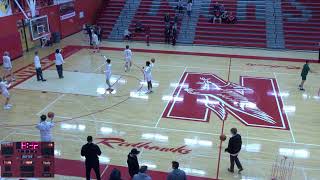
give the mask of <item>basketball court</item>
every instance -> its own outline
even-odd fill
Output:
[[[124,179],[129,178],[126,169],[126,157],[131,148],[136,147],[143,152],[138,156],[141,165],[147,165],[152,172],[150,173],[159,179],[164,179],[165,173],[170,171],[171,160],[179,161],[183,170],[194,179],[270,179],[277,158],[288,157],[294,164],[291,179],[318,179],[320,175],[319,163],[320,159],[320,142],[317,138],[320,97],[319,93],[320,83],[319,74],[309,73],[304,92],[299,91],[300,72],[306,58],[316,59],[316,54],[296,51],[273,51],[250,49],[191,46],[181,46],[175,47],[159,44],[153,44],[148,47],[141,43],[127,42],[115,43],[103,42],[100,53],[94,53],[86,44],[84,35],[79,33],[63,40],[59,47],[63,48],[62,53],[65,59],[64,70],[65,79],[58,79],[54,64],[54,51],[57,46],[39,49],[46,82],[37,82],[33,64],[33,50],[13,62],[17,80],[10,91],[14,107],[9,111],[0,110],[0,137],[2,141],[40,141],[39,133],[35,126],[39,121],[39,115],[54,112],[56,125],[53,129],[53,138],[55,143],[56,171],[55,179],[84,179],[83,159],[80,155],[81,146],[86,143],[86,137],[91,134],[102,150],[100,161],[103,180],[107,178],[114,167],[118,167],[123,173]],[[245,170],[240,174],[228,172],[229,155],[223,151],[227,146],[227,141],[221,142],[219,138],[220,134],[226,134],[229,139],[231,127],[236,127],[242,136],[243,143],[242,150],[239,156]],[[148,94],[141,69],[150,58],[156,59],[153,75],[154,93]],[[103,55],[112,60],[113,74],[111,81],[115,90],[111,93],[106,93],[104,75],[105,61]],[[127,43],[132,49],[134,66],[130,72],[124,73],[123,49]],[[320,66],[316,63],[311,63],[311,69],[320,73]]]

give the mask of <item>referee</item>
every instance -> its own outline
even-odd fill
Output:
[[[90,180],[90,177],[91,169],[94,169],[96,175],[96,179],[99,180],[101,180],[100,175],[99,164],[99,160],[98,156],[102,155],[100,149],[96,144],[92,143],[93,139],[92,136],[88,136],[87,139],[87,144],[83,145],[81,151],[81,156],[85,156],[86,160],[85,159],[86,173],[86,179],[89,180]]]

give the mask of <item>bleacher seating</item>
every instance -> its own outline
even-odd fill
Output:
[[[102,27],[102,38],[106,39],[109,35],[113,28],[116,21],[117,21],[119,14],[120,16],[121,11],[125,4],[126,0],[109,0],[104,6],[97,19],[97,24]]]
[[[285,47],[288,49],[311,50],[318,50],[318,44],[320,41],[320,1],[314,0],[298,0],[298,3],[293,4],[292,1],[284,0],[282,3],[282,8],[283,14],[285,14],[283,23],[284,27],[285,39]]]
[[[165,30],[164,17],[166,13],[169,13],[171,18],[171,21],[173,21],[173,18],[175,14],[174,7],[172,7],[169,5],[168,1],[162,1],[159,3],[159,5],[153,5],[153,7],[151,8],[152,5],[152,0],[141,0],[140,6],[136,14],[135,14],[133,21],[131,22],[129,30],[129,31],[134,33],[133,40],[136,40],[136,41],[145,41],[145,34],[144,33],[134,33],[135,23],[138,19],[144,26],[149,26],[150,27],[150,40],[151,42],[164,42],[164,30]],[[180,23],[178,23],[178,26],[177,25],[178,33],[180,28]]]
[[[249,47],[268,48],[280,48],[306,50],[317,50],[320,39],[320,1],[314,0],[283,0],[279,2],[271,2],[267,8],[267,1],[263,0],[247,1],[249,0],[212,0],[210,1],[200,0],[202,5],[199,11],[200,16],[193,21],[194,23],[191,29],[195,29],[195,35],[189,43],[193,40],[193,44],[212,45]],[[134,32],[135,24],[137,20],[141,21],[143,25],[149,26],[151,34],[150,39],[151,42],[164,42],[164,30],[165,26],[164,19],[164,14],[169,13],[173,20],[175,13],[175,0],[163,0],[159,1],[147,0],[141,0],[140,4],[134,13],[128,13],[132,17],[126,26],[118,27],[120,29],[124,27],[129,27],[130,32]],[[103,38],[107,38],[120,14],[127,0],[110,0],[98,18],[98,24],[103,27]],[[225,10],[231,12],[236,16],[238,20],[236,24],[219,24],[217,21],[216,24],[209,22],[212,13],[212,6],[217,1],[225,5]],[[134,34],[133,40],[140,41],[145,41],[145,33]],[[181,24],[181,20],[178,26],[178,33],[180,32]],[[275,7],[272,3],[278,3]],[[119,39],[117,40],[122,40],[122,35]],[[276,45],[270,45],[271,42]],[[182,34],[189,34],[185,32]]]
[[[231,12],[237,16],[238,20],[237,24],[222,24],[209,22],[210,17],[202,15],[200,17],[197,26],[195,39],[194,44],[218,45],[233,46],[256,47],[266,48],[266,39],[265,20],[257,20],[255,14],[255,10],[254,6],[247,6],[247,12],[246,17],[240,17],[236,14],[237,10],[237,0],[230,0],[224,2],[225,10]],[[210,7],[209,12],[212,12],[212,6],[217,0],[212,0]]]

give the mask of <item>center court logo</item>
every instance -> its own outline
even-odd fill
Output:
[[[153,145],[153,143],[151,142],[140,142],[134,143],[128,142],[124,139],[118,138],[98,138],[96,139],[101,141],[96,144],[103,144],[110,148],[114,149],[116,146],[121,147],[127,147],[134,148],[143,149],[151,151],[168,152],[182,154],[189,154],[192,150],[187,148],[187,146],[186,145],[178,147],[164,147]]]
[[[209,73],[201,73],[185,72],[182,77],[178,86],[175,91],[172,99],[168,104],[163,114],[164,118],[209,122],[211,112],[215,113],[220,120],[226,120],[229,114],[231,115],[242,123],[248,126],[281,129],[289,130],[287,118],[283,108],[283,103],[279,92],[279,88],[276,79],[272,78],[252,77],[240,77],[240,84],[228,82],[213,74]]]

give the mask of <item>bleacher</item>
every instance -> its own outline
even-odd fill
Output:
[[[205,45],[233,46],[244,47],[273,48],[280,48],[306,50],[317,50],[320,39],[320,1],[312,0],[285,0],[278,2],[259,0],[252,1],[244,0],[199,0],[201,5],[199,18],[194,20],[192,31],[195,29],[194,36],[189,43]],[[150,39],[151,42],[164,42],[164,28],[165,30],[164,16],[167,12],[170,14],[172,21],[175,14],[175,0],[163,0],[159,1],[143,0],[136,2],[134,1],[130,3],[138,3],[134,12],[126,14],[130,17],[128,21],[122,20],[126,25],[119,25],[122,27],[114,27],[119,19],[121,11],[128,0],[110,0],[101,13],[98,19],[98,24],[102,26],[103,30],[103,38],[108,38],[109,33],[114,28],[118,29],[118,40],[123,40],[122,32],[125,27],[129,27],[129,30],[135,34],[132,40],[139,41],[145,41],[145,33],[134,33],[135,25],[136,21],[139,20],[145,25],[149,26],[151,34]],[[236,16],[238,20],[236,24],[222,24],[209,22],[212,12],[212,6],[217,1],[224,6],[226,11],[232,12]],[[178,25],[178,34],[183,23],[180,21]],[[182,35],[189,35],[185,31]],[[279,6],[275,6],[276,2]],[[179,37],[177,41],[179,44]]]
[[[237,15],[237,0],[230,0],[223,3],[226,11],[233,12],[237,17],[239,21],[235,24],[223,24],[209,22],[210,16],[201,15],[198,22],[196,30],[196,34],[194,44],[216,45],[229,46],[259,47],[264,48],[266,47],[266,33],[265,20],[256,20],[255,7],[253,6],[247,6],[247,12],[244,17]],[[206,5],[204,3],[203,7],[209,6],[209,12],[212,12],[212,7],[216,0],[212,0],[210,4]]]
[[[134,34],[133,38],[132,39],[136,41],[145,41],[145,33],[135,33],[134,32],[135,28],[135,23],[138,19],[145,26],[149,26],[150,28],[150,41],[153,42],[164,42],[164,32],[165,28],[164,17],[167,12],[168,14],[169,12],[172,22],[175,14],[174,8],[169,5],[168,1],[160,1],[159,4],[155,5],[152,6],[152,0],[141,0],[140,6],[132,21],[130,25],[129,31],[134,33]],[[180,29],[180,24],[179,22],[177,27],[178,33]]]
[[[310,50],[318,50],[318,44],[320,41],[320,1],[314,0],[300,0],[296,3],[289,0],[282,0],[282,11],[284,15],[283,20],[284,29],[285,37],[285,46],[287,49]]]
[[[114,26],[114,25],[118,18],[122,9],[123,8],[126,1],[127,0],[109,0],[104,6],[104,7],[98,16],[97,20],[97,24],[102,27],[102,38],[107,39]]]

